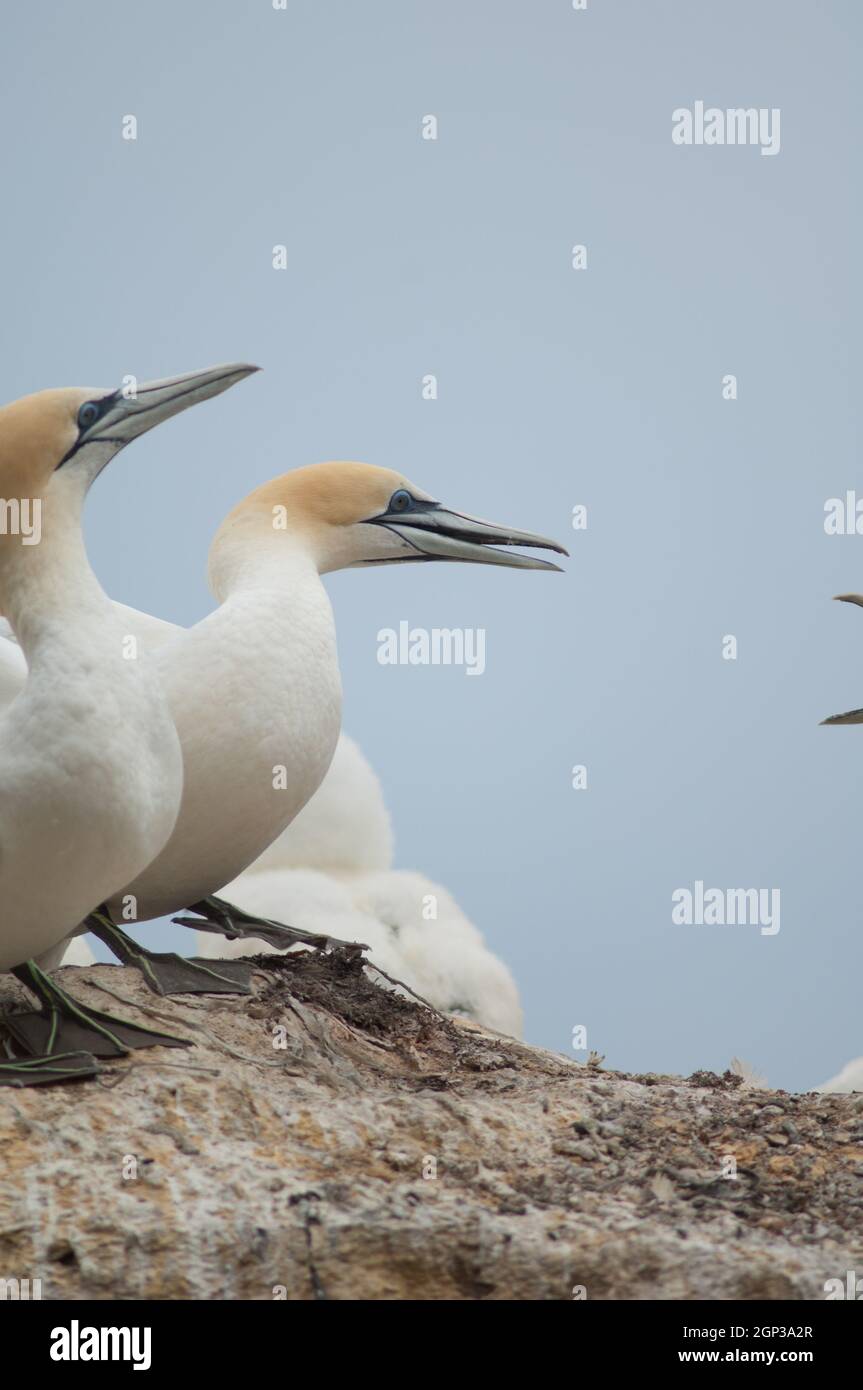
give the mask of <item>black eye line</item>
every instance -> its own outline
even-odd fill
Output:
[[[88,425],[78,427],[79,431],[77,439],[72,447],[56,466],[55,472],[69,461],[87,441],[83,436],[84,432],[92,429],[104,415],[120,394],[119,389],[101,398],[83,402],[78,413],[87,405],[96,405],[98,412],[96,416]]]
[[[91,405],[96,407],[97,413],[90,425],[84,427],[89,429],[106,413],[108,409],[115,401],[120,392],[114,391],[103,397],[84,402],[80,408],[79,413],[87,406]]]

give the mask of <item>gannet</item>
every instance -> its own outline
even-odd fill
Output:
[[[857,709],[829,717],[821,721],[821,725],[843,725],[863,723],[863,709]],[[849,593],[835,596],[838,601],[851,603],[863,607],[863,595]]]
[[[91,908],[139,872],[162,849],[176,821],[182,786],[182,751],[167,703],[147,662],[129,658],[128,630],[88,566],[81,530],[81,512],[88,488],[111,459],[132,439],[197,402],[219,393],[255,369],[232,365],[144,385],[130,398],[121,392],[69,388],[30,395],[0,410],[0,604],[18,640],[24,669],[21,689],[0,713],[0,970],[13,972],[41,1001],[43,1014],[7,1017],[6,1029],[33,1053],[33,1038],[46,1040],[45,1058],[0,1064],[0,1078],[17,1083],[43,1068],[58,1076],[58,1056],[65,1046],[76,1053],[84,1039],[92,1052],[124,1052],[127,1045],[173,1040],[83,1008],[49,979],[32,958],[48,959]]]
[[[362,941],[369,946],[369,961],[443,1011],[460,1014],[500,1033],[521,1037],[523,1022],[517,987],[508,969],[492,952],[447,890],[419,873],[392,869],[393,834],[379,778],[354,742],[342,734],[331,765],[319,789],[279,838],[225,890],[231,901],[252,914],[287,921],[309,932]],[[274,949],[250,940],[230,942],[202,933],[197,944],[200,955],[217,961]]]
[[[553,563],[498,546],[535,547],[567,554],[554,540],[452,512],[394,470],[355,462],[328,462],[299,468],[261,485],[236,506],[220,526],[209,551],[209,581],[219,607],[191,629],[180,629],[124,607],[123,620],[150,649],[183,746],[184,784],[178,821],[164,849],[141,874],[108,900],[107,911],[86,923],[127,963],[138,964],[149,984],[164,993],[217,987],[214,972],[177,957],[152,956],[124,933],[131,901],[137,923],[192,907],[203,920],[189,924],[236,936],[251,935],[279,945],[328,939],[235,912],[212,896],[253,862],[295,817],[320,784],[332,758],[341,725],[341,690],[333,612],[320,576],[339,569],[420,561],[461,561],[525,569],[560,570]]]

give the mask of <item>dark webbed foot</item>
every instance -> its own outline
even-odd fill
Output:
[[[359,952],[368,948],[363,943],[343,941],[337,938],[300,930],[275,921],[250,914],[221,898],[212,895],[190,906],[188,911],[199,914],[199,917],[178,916],[172,919],[177,924],[195,929],[223,935],[229,940],[240,939],[259,939],[279,950],[286,950],[297,944],[309,945],[320,950],[343,949]],[[225,964],[219,961],[219,970]]]
[[[72,1052],[0,1061],[0,1086],[17,1087],[28,1087],[84,1079],[97,1075],[100,1069],[92,1054],[85,1052]]]
[[[101,910],[91,914],[86,920],[87,929],[104,942],[123,964],[137,968],[150,989],[161,996],[195,993],[251,994],[251,967],[242,962],[211,962],[187,959],[176,954],[149,951],[112,922],[106,913]]]
[[[11,1036],[33,1057],[54,1057],[62,1053],[91,1053],[95,1057],[123,1056],[130,1050],[153,1046],[191,1046],[190,1040],[158,1032],[83,1005],[73,998],[31,960],[11,972],[40,1000],[40,1012],[12,1014],[4,1016],[4,1026]]]

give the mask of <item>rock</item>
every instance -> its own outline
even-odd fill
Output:
[[[255,996],[156,999],[131,971],[109,965],[63,971],[63,983],[83,1001],[195,1039],[189,1051],[153,1049],[107,1063],[97,1080],[31,1090],[0,1089],[0,1278],[41,1279],[45,1299],[571,1299],[581,1285],[589,1299],[823,1299],[825,1281],[863,1267],[858,1174],[863,1156],[854,1097],[780,1096],[774,1125],[792,1103],[797,1131],[791,1152],[785,1134],[767,1133],[738,1077],[698,1071],[692,1078],[605,1072],[442,1016],[379,985],[355,958],[302,954],[261,958],[253,975]],[[0,1005],[24,1005],[24,991],[7,976],[0,987]]]

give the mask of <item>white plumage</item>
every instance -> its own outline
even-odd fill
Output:
[[[319,787],[333,757],[341,722],[341,688],[333,613],[321,576],[341,568],[444,559],[522,569],[558,570],[558,565],[502,547],[536,547],[566,553],[555,541],[447,510],[397,472],[358,463],[335,462],[297,469],[255,489],[226,517],[210,548],[209,576],[219,607],[188,630],[117,605],[117,613],[151,662],[180,738],[183,755],[183,790],[177,821],[165,847],[107,903],[115,922],[148,920],[189,906],[220,890],[266,851]],[[4,665],[1,686],[15,685],[8,667]],[[364,832],[358,821],[353,828],[360,843]]]

